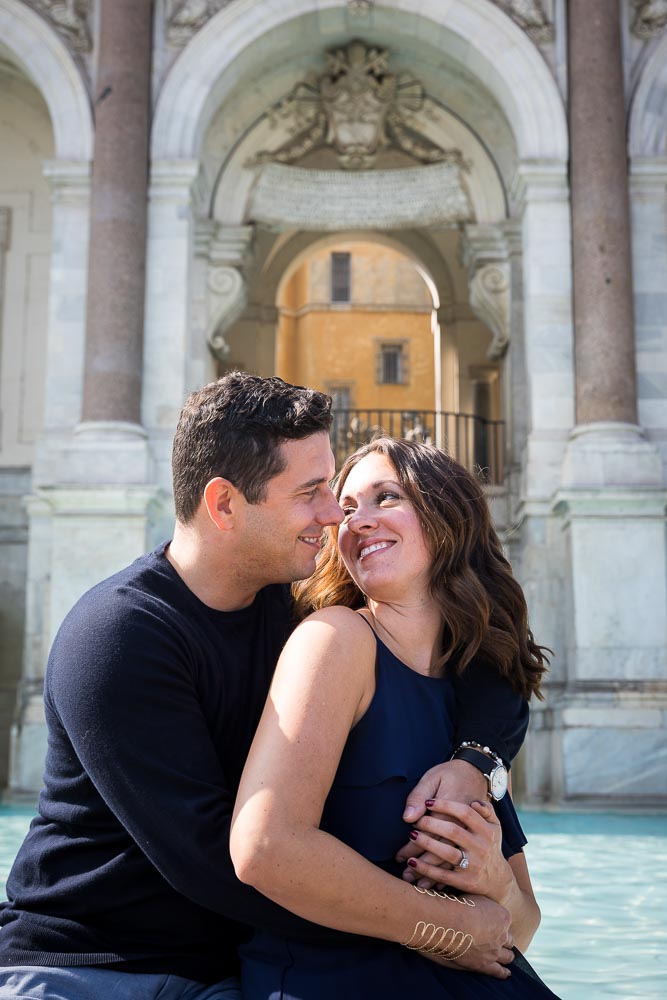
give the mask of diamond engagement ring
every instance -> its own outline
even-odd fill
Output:
[[[463,849],[459,848],[461,852],[461,859],[458,865],[456,865],[456,869],[464,870],[468,868],[470,864],[469,858],[466,853]]]

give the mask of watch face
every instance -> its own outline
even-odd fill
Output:
[[[507,791],[508,785],[508,773],[504,766],[499,765],[493,769],[489,776],[490,793],[492,798],[497,801],[503,798]]]

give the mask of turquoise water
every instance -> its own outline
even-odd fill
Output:
[[[529,959],[552,989],[565,1000],[596,1000],[607,996],[630,1000],[667,998],[667,816],[558,813],[551,814],[522,812],[521,819],[529,841],[526,852],[535,892],[542,911],[542,923],[530,948]]]
[[[522,812],[521,817],[529,842],[526,852],[536,894],[542,910],[542,924],[528,952],[531,962],[554,991],[565,1000],[595,1000],[609,996],[626,1000],[667,999],[667,816],[632,816],[607,814],[547,813]],[[0,895],[4,896],[4,886],[9,869],[29,823],[32,810],[0,807]]]

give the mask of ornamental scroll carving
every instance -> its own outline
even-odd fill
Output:
[[[633,6],[635,10],[635,15],[631,30],[635,36],[643,40],[659,35],[667,25],[667,0],[633,0]]]
[[[539,44],[551,43],[554,39],[554,27],[548,18],[541,0],[491,0],[525,31],[533,41]]]
[[[481,266],[474,274],[470,281],[469,290],[471,307],[479,317],[490,329],[493,335],[493,340],[487,352],[488,360],[498,360],[505,354],[509,341],[510,299],[509,290],[509,263],[498,262]]]
[[[44,16],[64,39],[71,49],[77,52],[84,53],[90,52],[92,45],[91,38],[88,27],[88,17],[91,5],[90,0],[27,0],[27,4]]]
[[[462,258],[468,272],[470,306],[494,336],[487,353],[488,360],[495,361],[503,357],[509,344],[511,308],[510,291],[510,267],[506,242],[497,228],[471,224],[466,227],[462,247]]]
[[[229,356],[229,347],[224,335],[241,315],[247,303],[247,286],[243,271],[250,258],[250,249],[254,232],[252,227],[222,227],[211,241],[208,257],[207,288],[207,324],[206,337],[211,353],[222,362]]]
[[[389,54],[387,50],[368,45],[357,38],[344,47],[326,52],[326,73],[302,80],[285,99],[270,110],[269,119],[272,126],[282,125],[292,137],[276,149],[260,151],[250,165],[273,162],[285,164],[297,163],[310,153],[329,147],[335,151],[339,167],[354,170],[374,168],[380,151],[392,148],[406,154],[413,161],[424,164],[447,163],[467,169],[459,150],[445,150],[422,134],[414,117],[423,107],[425,96],[421,83],[410,74],[394,75],[389,69]]]
[[[173,46],[184,46],[192,37],[208,20],[225,7],[229,5],[234,0],[168,0],[167,13],[167,34],[168,40]]]

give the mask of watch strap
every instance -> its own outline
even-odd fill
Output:
[[[452,759],[456,759],[463,760],[471,764],[479,770],[488,778],[491,772],[498,764],[491,758],[485,754],[469,747],[459,747],[452,756]]]

